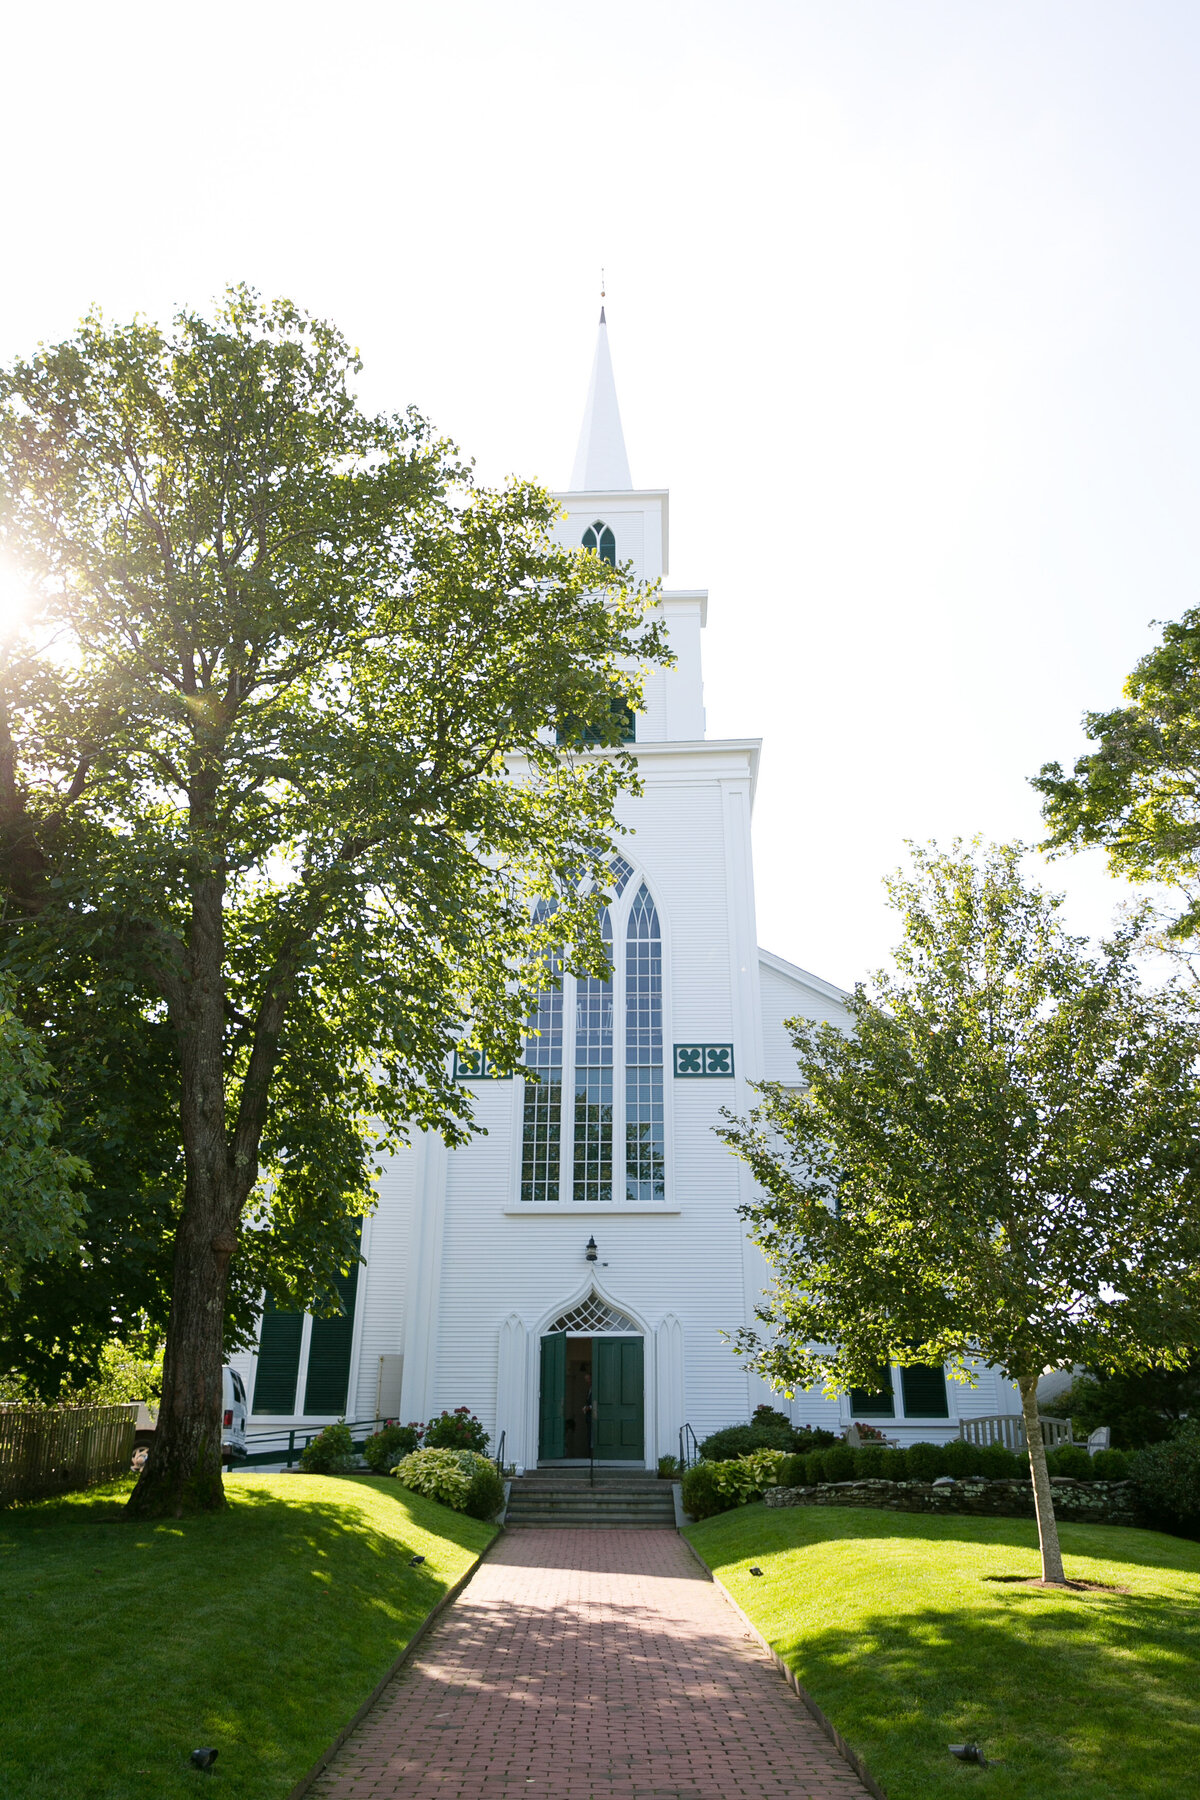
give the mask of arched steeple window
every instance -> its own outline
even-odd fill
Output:
[[[616,567],[616,548],[614,532],[602,521],[597,520],[585,530],[582,540],[583,547],[596,553],[611,566]]]
[[[626,1201],[634,1202],[660,1201],[665,1197],[662,984],[662,949],[658,915],[645,884],[636,893],[628,920],[625,969],[625,1025]]]

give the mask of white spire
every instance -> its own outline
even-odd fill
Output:
[[[569,491],[590,492],[633,489],[622,429],[608,345],[605,310],[601,307],[597,344],[586,406]]]

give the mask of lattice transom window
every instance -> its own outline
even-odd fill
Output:
[[[639,1329],[635,1322],[622,1312],[605,1301],[593,1291],[584,1301],[564,1314],[546,1329],[548,1334],[564,1332],[573,1334],[620,1333],[638,1333]]]

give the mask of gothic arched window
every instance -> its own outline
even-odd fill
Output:
[[[561,1124],[563,1057],[563,993],[561,985],[541,991],[530,1021],[531,1032],[525,1055],[526,1066],[537,1071],[540,1081],[524,1083],[521,1184],[521,1202],[558,1202],[560,1192]],[[540,901],[534,916],[543,920],[551,910],[547,902]],[[551,973],[558,974],[562,964],[556,953],[551,962]]]
[[[658,1201],[664,1199],[664,1134],[662,968],[661,936],[656,908],[644,883],[635,896],[627,927],[625,981],[626,1095],[626,1200],[634,1202]]]
[[[600,914],[600,931],[611,961],[608,977],[562,975],[559,987],[542,993],[532,1014],[525,1063],[541,1079],[524,1083],[520,1201],[532,1204],[661,1203],[666,1199],[664,1098],[662,940],[656,905],[644,883],[627,899],[633,871],[622,857],[612,859],[610,890],[618,929],[607,907]],[[625,1119],[624,1168],[619,1149],[614,1159],[614,1119]],[[550,967],[558,975],[563,967],[557,953]],[[623,1040],[624,1056],[615,1056],[615,1045]]]
[[[593,551],[612,566],[616,567],[616,549],[614,532],[602,521],[598,520],[584,531],[582,541],[584,548]]]
[[[575,1202],[593,1202],[611,1199],[612,1175],[613,1051],[613,986],[611,972],[607,979],[579,978],[576,984],[575,1089],[572,1194]],[[611,957],[612,931],[608,909],[601,915],[601,933]]]

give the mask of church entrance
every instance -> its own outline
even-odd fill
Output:
[[[582,1460],[644,1462],[644,1357],[642,1336],[583,1336],[565,1331],[552,1331],[542,1337],[539,1419],[539,1461]]]

